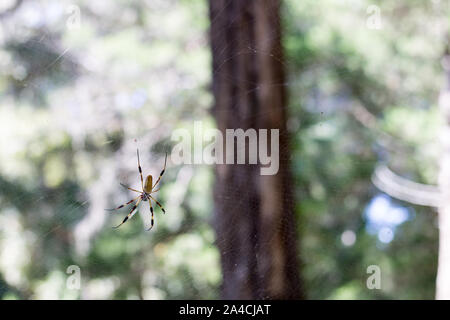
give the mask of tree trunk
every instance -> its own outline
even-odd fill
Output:
[[[286,107],[285,82],[279,13],[280,5],[279,0],[244,1],[240,0],[209,0],[211,22],[210,35],[213,63],[213,91],[215,100],[214,113],[218,127],[225,138],[225,129],[268,129],[268,143],[270,148],[270,129],[279,129],[279,150],[271,150],[271,154],[278,151],[280,156],[279,171],[274,175],[260,175],[260,164],[243,164],[216,164],[215,171],[214,199],[215,203],[214,222],[217,244],[220,251],[223,277],[222,294],[223,299],[302,299],[297,252],[297,241],[291,178],[289,167],[290,150],[286,128]],[[248,156],[249,144],[245,143],[245,151]],[[236,163],[236,148],[233,159]]]
[[[441,137],[442,152],[440,166],[439,183],[441,195],[441,200],[439,210],[439,253],[438,272],[436,288],[436,299],[450,299],[450,54],[447,52],[443,59],[442,64],[445,75],[445,84],[441,91],[439,102],[439,106],[444,120],[444,124],[442,130]]]

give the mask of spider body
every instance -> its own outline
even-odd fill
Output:
[[[150,193],[144,192],[141,194],[141,197],[142,201],[149,201],[147,200],[151,199]]]
[[[155,188],[160,181],[165,171],[166,164],[167,160],[167,153],[165,159],[164,167],[159,176],[156,182],[153,185],[153,179],[152,175],[148,175],[145,180],[145,185],[143,180],[142,169],[140,165],[139,150],[137,150],[138,166],[141,181],[142,191],[137,190],[126,186],[121,183],[121,185],[131,191],[139,193],[139,196],[118,207],[114,209],[105,209],[108,210],[116,210],[134,202],[136,202],[129,213],[119,225],[113,228],[118,228],[123,224],[136,213],[136,209],[141,201],[149,201],[150,208],[151,214],[151,226],[148,230],[152,228],[154,224],[154,213],[152,204],[152,200],[159,206],[165,214],[165,210],[163,207],[151,194],[155,193],[160,190]]]
[[[143,190],[143,191],[147,193],[151,193],[153,186],[152,188],[152,183],[153,179],[152,175],[148,175],[146,178],[145,183]]]

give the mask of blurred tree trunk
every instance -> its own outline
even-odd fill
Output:
[[[441,201],[439,209],[439,253],[438,272],[436,288],[436,299],[450,299],[450,55],[448,49],[442,60],[442,64],[445,76],[445,83],[440,93],[439,104],[440,110],[444,120],[444,124],[442,130],[441,137],[442,152],[440,166],[439,183],[441,195]]]
[[[213,60],[213,91],[215,100],[214,113],[218,127],[225,137],[225,129],[268,129],[268,144],[270,149],[270,129],[279,129],[280,139],[279,145],[280,159],[279,170],[276,175],[260,175],[260,165],[240,164],[216,165],[214,195],[215,207],[214,222],[221,259],[223,277],[222,297],[226,299],[302,299],[297,254],[297,241],[291,178],[289,167],[290,151],[286,128],[286,108],[285,81],[279,12],[281,3],[277,0],[244,1],[240,0],[210,0],[210,36]],[[248,142],[245,148],[248,155]],[[224,147],[224,159],[227,154]]]

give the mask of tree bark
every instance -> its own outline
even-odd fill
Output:
[[[441,141],[442,151],[440,163],[439,184],[441,196],[439,211],[439,252],[438,271],[436,287],[436,299],[450,299],[450,55],[448,50],[442,61],[445,77],[445,84],[441,91],[439,99],[439,105],[442,116],[444,120],[440,139]]]
[[[214,224],[217,244],[220,251],[223,277],[222,294],[223,299],[298,299],[304,296],[300,285],[296,230],[291,178],[289,168],[290,150],[286,126],[286,106],[285,81],[279,12],[280,0],[243,1],[239,0],[210,0],[210,35],[213,63],[213,90],[215,101],[213,112],[219,129],[225,138],[225,129],[268,129],[268,150],[270,149],[270,129],[279,129],[279,150],[271,150],[280,154],[279,172],[274,175],[260,175],[260,164],[244,164],[217,164],[215,168],[214,209]],[[246,142],[245,149],[247,156],[249,148]],[[223,152],[226,160],[226,147]],[[236,148],[234,155],[236,163]]]

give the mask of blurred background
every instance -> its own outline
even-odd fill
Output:
[[[223,281],[220,256],[212,223],[214,172],[212,165],[174,165],[169,160],[158,197],[166,209],[166,216],[155,206],[155,228],[147,233],[148,204],[142,205],[138,215],[117,230],[110,228],[121,222],[128,210],[111,214],[103,210],[131,200],[133,194],[120,186],[120,182],[139,188],[136,153],[139,146],[144,174],[158,175],[164,164],[164,154],[172,148],[171,133],[178,128],[190,128],[194,120],[203,120],[204,126],[213,127],[212,59],[208,33],[210,22],[207,0],[39,1],[3,0],[0,5],[0,299],[218,299]],[[446,46],[446,25],[450,11],[447,1],[284,0],[280,10],[287,96],[287,129],[290,134],[291,169],[302,287],[308,299],[435,299],[439,244],[438,211],[438,182],[441,154],[439,139],[444,122],[437,103],[445,75],[441,63]],[[370,264],[381,268],[381,289],[369,290],[366,284]],[[80,266],[81,284],[79,291],[67,286],[69,265]]]

